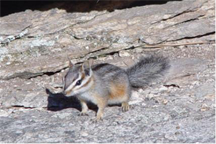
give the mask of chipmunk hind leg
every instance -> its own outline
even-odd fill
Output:
[[[129,100],[131,96],[131,89],[129,85],[126,85],[125,94],[123,101],[121,104],[122,110],[124,112],[128,111],[130,107],[129,106]]]
[[[128,103],[130,98],[131,92],[130,87],[124,83],[116,83],[118,84],[114,83],[116,84],[112,84],[110,88],[112,89],[110,89],[109,104],[118,104],[120,103],[122,107],[122,111],[128,111],[129,109],[129,105]]]
[[[125,102],[124,100],[121,104],[122,110],[124,112],[128,111],[130,107],[129,106],[129,100],[131,96],[131,94],[130,87],[127,91],[126,96]]]
[[[128,102],[124,102],[120,105],[122,106],[122,111],[125,112],[129,110],[129,106]]]

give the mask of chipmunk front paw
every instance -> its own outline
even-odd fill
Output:
[[[94,123],[102,122],[104,120],[102,118],[98,119],[99,118],[93,118],[90,120],[93,124]]]
[[[89,116],[86,112],[82,112],[77,115],[79,116]]]

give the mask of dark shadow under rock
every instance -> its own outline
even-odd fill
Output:
[[[81,1],[77,0],[69,1],[53,1],[51,0],[47,1],[41,0],[33,1],[35,0],[23,1],[19,1],[13,0],[15,1],[3,1],[1,5],[2,5],[2,10],[0,14],[0,16],[5,16],[14,13],[22,11],[25,11],[26,9],[37,10],[47,11],[53,8],[65,9],[68,12],[89,12],[94,10],[101,11],[105,10],[109,11],[113,11],[116,9],[121,9],[130,8],[138,6],[158,4],[163,4],[173,0],[129,0],[125,1],[117,0],[114,1],[110,0],[89,0]],[[179,1],[181,0],[177,0],[175,1]]]

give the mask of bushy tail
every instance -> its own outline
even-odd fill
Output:
[[[164,57],[160,56],[156,56],[150,55],[151,56],[141,58],[141,60],[133,66],[127,69],[126,71],[129,77],[129,80],[132,87],[136,87],[137,88],[146,86],[150,84],[151,82],[156,80],[165,74],[169,68],[170,67],[168,59]]]

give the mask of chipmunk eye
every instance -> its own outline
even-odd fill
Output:
[[[76,85],[80,85],[81,84],[81,80],[78,80],[76,83]]]

